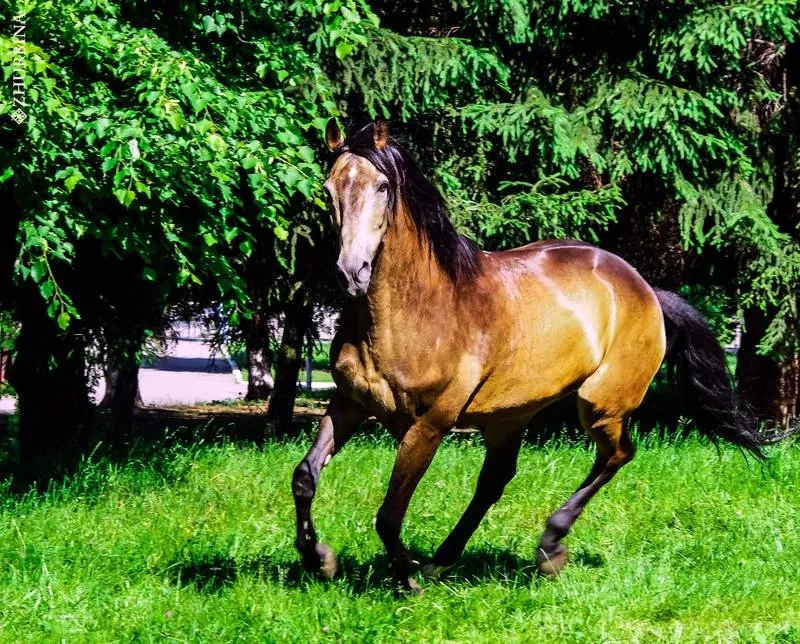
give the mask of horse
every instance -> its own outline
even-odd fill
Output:
[[[334,157],[324,186],[330,198],[331,223],[340,243],[336,274],[349,297],[331,348],[331,368],[336,387],[311,448],[293,472],[292,486],[297,522],[296,545],[306,568],[330,579],[338,569],[332,548],[318,541],[310,510],[321,471],[368,417],[375,416],[399,443],[386,495],[374,524],[385,548],[396,586],[414,594],[422,591],[412,574],[412,563],[399,533],[412,496],[444,437],[453,427],[477,427],[483,433],[486,452],[474,495],[460,520],[422,570],[424,577],[438,578],[458,561],[471,535],[513,477],[525,429],[538,411],[554,401],[576,391],[580,423],[596,444],[596,458],[587,478],[545,524],[535,557],[540,574],[555,577],[568,561],[564,539],[589,501],[635,454],[627,423],[667,356],[670,377],[683,388],[687,408],[700,431],[712,439],[722,438],[761,458],[764,439],[753,420],[740,412],[722,349],[703,317],[677,294],[652,288],[624,259],[585,242],[570,240],[547,240],[500,252],[486,252],[453,229],[441,194],[389,132],[384,120],[366,125],[346,140],[333,118],[326,127],[326,141]]]

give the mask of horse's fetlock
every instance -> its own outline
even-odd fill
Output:
[[[546,530],[548,534],[553,536],[557,541],[565,537],[568,533],[573,522],[572,517],[565,511],[561,510],[553,514],[548,520],[546,526]]]

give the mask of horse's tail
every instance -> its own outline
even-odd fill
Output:
[[[667,337],[667,354],[666,358],[669,378],[680,387],[687,413],[694,421],[699,431],[714,441],[721,438],[747,450],[759,458],[763,458],[762,445],[772,441],[759,434],[757,419],[741,407],[727,365],[724,352],[712,331],[701,314],[675,293],[654,289],[664,315]]]

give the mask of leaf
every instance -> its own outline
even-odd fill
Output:
[[[293,166],[288,166],[283,174],[283,179],[288,187],[294,187],[297,183],[302,177],[302,175],[298,169]]]
[[[297,152],[301,158],[309,164],[314,163],[315,159],[315,154],[313,150],[307,146],[300,146],[297,150]]]
[[[139,159],[141,155],[140,154],[138,142],[135,138],[128,141],[128,147],[132,160],[135,161]]]
[[[43,298],[47,300],[51,298],[55,291],[55,285],[52,280],[48,280],[41,283],[39,287],[40,292]]]
[[[143,272],[143,276],[145,280],[152,281],[156,281],[157,275],[155,270],[151,267],[144,267]]]
[[[353,50],[353,46],[348,42],[344,41],[340,41],[337,45],[335,49],[335,54],[339,60],[344,60]]]
[[[196,131],[201,134],[204,134],[214,126],[213,122],[207,119],[202,119],[197,122],[193,126]]]
[[[59,328],[63,331],[67,329],[69,325],[70,319],[70,315],[66,311],[62,311],[57,317],[57,324]]]
[[[212,133],[207,136],[207,142],[210,148],[216,152],[220,153],[225,150],[226,145],[224,139],[220,135],[215,133]]]
[[[182,111],[176,108],[169,112],[166,116],[167,120],[174,130],[180,130],[184,123],[184,117]]]
[[[48,274],[48,271],[46,262],[42,260],[35,263],[30,267],[30,271],[31,275],[35,282],[40,282],[44,276]]]
[[[126,207],[130,206],[136,197],[136,193],[126,188],[119,188],[114,190],[114,194],[117,199],[122,205]]]
[[[96,121],[95,126],[95,131],[97,135],[100,139],[104,138],[110,125],[111,125],[111,121],[107,118],[101,118]]]
[[[65,182],[64,182],[68,192],[72,192],[79,181],[84,178],[84,175],[76,168],[70,176],[66,178]]]

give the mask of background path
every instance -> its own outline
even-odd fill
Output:
[[[178,337],[177,341],[168,345],[166,354],[149,367],[140,369],[139,384],[144,406],[190,406],[198,403],[242,399],[246,393],[247,385],[241,381],[241,374],[234,374],[232,366],[224,356],[212,352],[209,346],[203,343],[202,329],[196,325],[181,323],[174,328]],[[0,414],[13,413],[16,399],[10,397],[0,397]],[[101,379],[95,392],[94,398],[96,402],[102,399],[105,392],[105,381]]]
[[[235,366],[219,353],[213,353],[210,347],[203,342],[202,326],[179,322],[174,328],[178,339],[168,345],[166,354],[160,358],[151,366],[140,368],[139,383],[143,405],[156,407],[175,406],[191,406],[200,403],[243,399],[247,390],[247,383],[242,381],[241,374],[234,370]],[[11,397],[0,397],[0,414],[14,413],[15,399]],[[105,381],[101,378],[94,395],[95,402],[100,401],[105,393]],[[336,387],[331,382],[313,382],[312,389],[328,389]],[[300,375],[304,380],[305,372],[301,371]]]
[[[178,337],[177,342],[169,344],[167,353],[151,366],[140,369],[139,384],[144,406],[167,406],[190,405],[206,402],[241,399],[246,393],[247,385],[235,376],[231,365],[225,357],[218,353],[213,353],[210,347],[203,342],[202,329],[196,325],[181,323],[174,327]],[[95,400],[101,400],[106,386],[102,381],[97,389]]]

